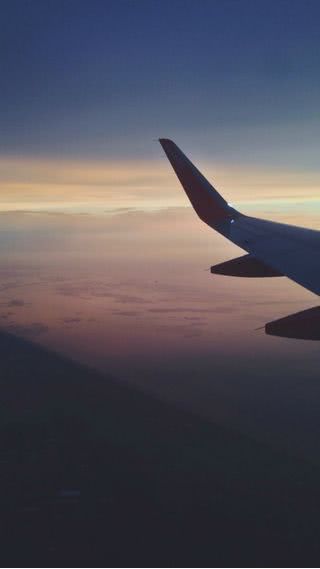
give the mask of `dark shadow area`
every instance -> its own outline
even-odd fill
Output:
[[[215,425],[76,364],[21,339],[0,333],[1,376],[0,487],[1,509],[1,561],[4,566],[82,566],[259,566],[319,566],[320,470],[308,462],[288,456],[236,433]]]
[[[295,313],[268,323],[265,326],[265,330],[266,334],[281,337],[285,337],[295,339],[315,340],[320,341],[320,306],[312,308]]]

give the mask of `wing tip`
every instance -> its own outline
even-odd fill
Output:
[[[230,216],[234,212],[223,198],[208,181],[174,142],[168,138],[159,138],[160,143],[179,180],[190,200],[193,207],[202,221],[211,226],[215,225],[222,220]]]
[[[158,140],[162,147],[165,148],[165,146],[170,145],[175,145],[175,144],[172,139],[166,138],[159,138]]]

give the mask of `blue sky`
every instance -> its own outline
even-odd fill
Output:
[[[114,158],[155,158],[159,152],[151,140],[160,136],[170,136],[199,156],[213,157],[219,161],[287,166],[294,163],[301,168],[316,168],[319,153],[320,123],[318,110],[320,90],[319,67],[319,28],[320,4],[315,1],[214,0],[197,2],[185,0],[161,1],[65,1],[32,0],[8,2],[3,8],[1,30],[1,72],[2,76],[0,154]]]

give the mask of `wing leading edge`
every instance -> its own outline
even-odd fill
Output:
[[[161,138],[159,141],[167,156],[192,205],[200,219],[238,246],[245,250],[253,258],[262,265],[269,268],[271,273],[284,275],[314,293],[320,296],[320,265],[318,260],[320,251],[320,231],[313,230],[259,219],[244,215],[232,208],[183,153],[173,141]]]

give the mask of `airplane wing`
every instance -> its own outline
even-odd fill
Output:
[[[219,274],[255,277],[286,276],[300,285],[314,293],[320,296],[320,231],[259,219],[242,214],[229,205],[224,199],[183,153],[173,141],[161,138],[159,141],[167,156],[176,174],[200,219],[248,253],[242,257],[212,267],[211,272]]]

